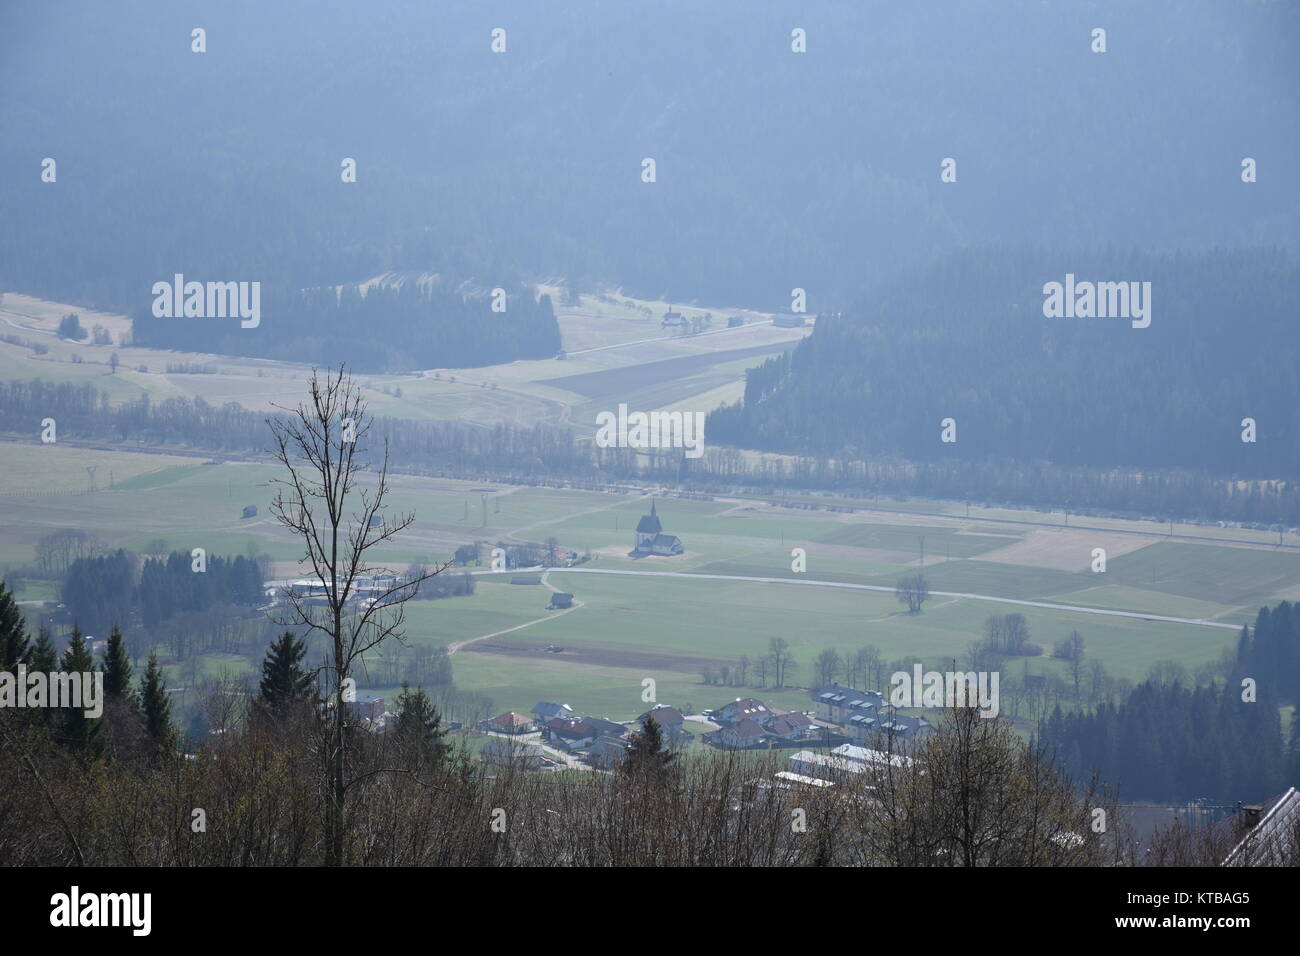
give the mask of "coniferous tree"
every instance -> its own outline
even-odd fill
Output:
[[[133,708],[136,704],[134,689],[131,684],[133,670],[130,658],[125,649],[124,640],[119,628],[115,624],[108,639],[103,661],[104,689],[106,694],[120,698]]]
[[[308,700],[312,695],[313,675],[302,666],[306,656],[306,643],[287,630],[268,648],[262,667],[262,677],[259,687],[261,704],[268,710],[278,712],[294,702]]]
[[[86,716],[85,706],[62,707],[64,739],[72,749],[86,756],[93,756],[99,752],[101,743],[101,724],[99,719]],[[93,658],[78,626],[74,624],[70,642],[59,663],[59,670],[68,675],[77,674],[81,675],[83,689],[94,670]],[[85,699],[85,691],[83,691],[83,704]]]
[[[30,660],[31,670],[48,674],[55,670],[58,658],[54,645],[47,630],[43,627],[39,630],[37,638],[31,645]]]
[[[634,733],[630,736],[625,760],[619,768],[626,775],[643,778],[662,778],[676,758],[676,754],[665,748],[661,726],[653,717],[647,716],[640,732]]]
[[[19,663],[29,663],[29,641],[22,612],[5,582],[0,579],[0,670],[14,671]]]
[[[449,748],[442,740],[446,733],[441,724],[441,717],[431,699],[421,686],[412,691],[405,680],[396,702],[396,716],[395,733],[396,739],[410,746],[426,757],[436,761],[441,760]]]
[[[174,734],[171,722],[170,702],[167,696],[163,676],[157,662],[156,654],[151,653],[142,682],[141,701],[147,732],[160,748],[170,747]]]

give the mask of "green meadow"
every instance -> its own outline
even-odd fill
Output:
[[[918,615],[907,615],[892,593],[818,587],[794,582],[814,580],[891,587],[900,575],[920,568],[920,536],[925,538],[925,575],[932,590],[1239,623],[1252,619],[1256,608],[1300,587],[1300,555],[1268,549],[1142,538],[1135,550],[1111,558],[1105,574],[1004,561],[999,550],[1025,540],[1029,527],[972,520],[782,508],[745,500],[655,499],[665,532],[682,537],[686,554],[668,558],[630,558],[635,523],[650,509],[646,496],[398,476],[393,477],[392,510],[414,512],[417,520],[380,558],[394,566],[447,559],[457,546],[472,541],[557,539],[562,546],[593,554],[588,569],[773,578],[773,582],[548,572],[551,586],[574,593],[581,606],[561,616],[547,610],[548,588],[508,584],[509,575],[480,575],[474,596],[408,604],[405,636],[416,647],[465,643],[452,657],[457,686],[489,695],[498,709],[528,710],[537,700],[561,700],[578,710],[625,720],[647,709],[645,681],[652,680],[656,700],[702,710],[744,691],[703,684],[701,671],[763,656],[773,636],[789,641],[796,665],[787,691],[752,690],[772,706],[805,709],[814,658],[826,647],[847,651],[873,644],[887,661],[918,658],[937,668],[962,660],[990,614],[1024,613],[1034,641],[1047,649],[1077,628],[1084,636],[1089,660],[1101,660],[1113,675],[1138,681],[1156,661],[1177,660],[1190,669],[1216,659],[1236,638],[1232,630],[935,595]],[[213,555],[259,551],[277,562],[277,575],[292,576],[302,547],[268,515],[276,469],[261,463],[206,464],[203,458],[8,442],[0,446],[12,483],[0,497],[0,572],[10,576],[22,601],[54,600],[53,585],[21,575],[42,535],[60,528],[84,528],[110,547],[141,551],[160,538],[172,549],[206,548]],[[255,674],[261,662],[210,654],[191,668],[169,661],[169,682],[200,676]],[[1043,655],[1008,666],[1064,674],[1064,664]],[[805,551],[806,571],[791,569],[795,548]],[[95,466],[98,491],[87,494],[87,466]],[[249,503],[259,508],[254,518],[240,516]]]

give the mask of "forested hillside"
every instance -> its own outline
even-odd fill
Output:
[[[1077,256],[1002,251],[960,253],[878,287],[846,313],[819,317],[814,333],[794,350],[749,372],[743,404],[720,409],[707,420],[710,441],[789,453],[928,461],[1003,458],[1095,467],[1194,468],[1221,475],[1291,478],[1300,467],[1300,374],[1295,346],[1296,301],[1300,301],[1300,272],[1294,259],[1284,254],[1217,253],[1171,256],[1137,254]],[[1123,318],[1046,318],[1043,284],[1063,281],[1068,272],[1090,281],[1150,281],[1152,322],[1144,329]],[[954,418],[956,442],[942,442],[940,422]],[[1242,442],[1244,418],[1256,420],[1256,442]]]
[[[1050,243],[1053,248],[1204,248],[1214,244],[1295,246],[1300,202],[1286,165],[1300,146],[1292,90],[1300,11],[1285,2],[1226,7],[1212,0],[1166,5],[1081,2],[1064,11],[1040,2],[887,4],[664,0],[654,3],[406,1],[368,7],[336,0],[192,4],[126,1],[8,4],[0,37],[0,105],[8,122],[0,147],[0,282],[11,289],[131,314],[148,302],[150,283],[178,272],[197,280],[259,280],[297,289],[364,280],[388,270],[432,272],[490,287],[551,276],[620,284],[629,292],[776,309],[788,306],[792,287],[806,288],[811,311],[848,307],[864,284],[958,247]],[[1246,154],[1259,160],[1258,182],[1242,184],[1239,163]],[[1108,52],[1092,53],[1090,32],[1107,28]],[[940,183],[940,161],[957,160],[957,182]],[[43,158],[57,159],[57,182],[41,182]],[[190,52],[193,28],[206,29],[206,53]],[[807,53],[791,52],[792,29],[806,30]],[[341,161],[357,160],[357,182],[341,182]],[[656,182],[641,182],[643,158],[657,160]],[[505,29],[505,53],[491,52],[491,30]]]
[[[1075,779],[1087,779],[1094,771],[1117,783],[1127,798],[1181,801],[1203,798],[1226,800],[1240,793],[1245,780],[1261,800],[1300,775],[1300,722],[1292,721],[1288,743],[1284,743],[1277,707],[1300,700],[1300,622],[1290,601],[1273,607],[1259,610],[1254,629],[1244,628],[1237,650],[1236,666],[1225,683],[1197,684],[1186,679],[1150,680],[1138,686],[1118,707],[1104,704],[1094,711],[1063,715],[1059,709],[1042,727],[1043,742],[1058,754]]]
[[[436,285],[408,281],[398,286],[373,285],[364,293],[355,285],[304,291],[263,290],[261,305],[262,321],[256,329],[243,329],[235,319],[155,318],[148,308],[138,310],[133,321],[134,343],[151,347],[245,355],[329,365],[345,362],[358,371],[400,371],[433,367],[472,367],[503,363],[522,358],[549,358],[560,349],[560,335],[549,297],[535,299],[531,289],[510,288],[504,298],[504,311],[492,311],[490,295],[468,295]]]

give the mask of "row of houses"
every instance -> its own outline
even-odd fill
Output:
[[[705,738],[713,745],[725,749],[753,749],[816,737],[819,731],[809,714],[794,712],[778,713],[756,698],[737,698],[716,709],[703,714],[720,725],[720,729]]]
[[[882,738],[909,741],[919,740],[935,729],[924,717],[912,717],[901,714],[877,691],[863,691],[837,684],[830,684],[812,692],[818,719],[841,728],[848,740],[857,745],[873,744]]]
[[[874,753],[883,739],[889,743],[884,749],[893,752],[903,743],[919,740],[935,728],[924,718],[900,714],[880,693],[831,684],[813,691],[814,712],[778,712],[754,697],[735,698],[714,710],[705,710],[702,716],[719,726],[703,734],[703,740],[715,747],[731,750],[758,749],[794,745],[833,736],[856,748],[852,753]],[[599,767],[616,766],[626,754],[628,736],[652,718],[660,728],[665,745],[676,749],[696,737],[687,727],[685,713],[670,705],[658,704],[627,724],[593,716],[580,716],[567,704],[539,701],[528,715],[510,711],[484,722],[486,731],[514,738],[537,733],[539,753],[531,755],[542,762],[546,748],[582,758]]]
[[[648,719],[653,717],[660,727],[666,744],[675,748],[694,737],[684,726],[685,718],[680,710],[660,704],[628,724],[588,715],[578,716],[570,705],[552,702],[538,702],[528,715],[508,711],[485,722],[484,730],[503,735],[488,742],[480,753],[483,759],[490,764],[530,770],[556,764],[556,752],[583,760],[597,769],[609,770],[618,766],[626,757],[631,733],[643,729]]]

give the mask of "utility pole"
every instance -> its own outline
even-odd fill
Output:
[[[85,466],[88,473],[88,492],[92,493],[96,491],[95,474],[97,467],[96,465]]]
[[[924,535],[919,536],[920,548],[920,563],[921,567],[924,567]]]

